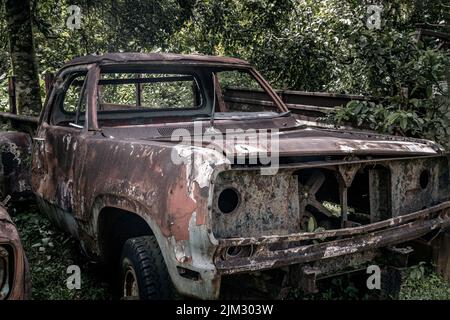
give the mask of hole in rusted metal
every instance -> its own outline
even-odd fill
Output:
[[[429,183],[430,175],[428,170],[423,170],[420,175],[420,185],[422,189],[426,189]]]
[[[222,256],[223,261],[224,260],[238,258],[250,257],[253,253],[253,247],[252,245],[248,245],[246,246],[232,246],[227,248]]]
[[[181,267],[177,267],[177,272],[178,270],[179,275],[183,277],[194,281],[198,281],[200,279],[200,275],[198,272],[185,268]]]
[[[232,212],[238,207],[240,202],[240,198],[239,194],[236,189],[232,188],[225,188],[220,194],[218,198],[218,207],[220,211],[227,214]]]

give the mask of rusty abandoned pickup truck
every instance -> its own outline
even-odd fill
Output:
[[[122,295],[126,298],[171,298],[174,293],[197,298],[212,299],[221,297],[228,283],[237,282],[241,289],[254,283],[275,283],[279,288],[301,286],[304,290],[315,291],[315,280],[360,268],[383,256],[404,258],[414,249],[403,244],[428,243],[436,240],[450,224],[450,194],[449,155],[434,142],[323,126],[297,119],[257,71],[246,62],[238,59],[196,55],[118,53],[76,58],[64,66],[54,78],[30,146],[31,170],[23,164],[13,169],[16,183],[5,181],[4,194],[14,194],[32,190],[40,208],[57,225],[79,239],[87,255],[119,269]],[[10,145],[5,153],[14,158],[16,144],[23,145],[27,139],[27,132],[4,133],[3,145]],[[443,274],[449,272],[448,241],[435,247]],[[236,88],[257,92],[260,100],[231,94]],[[266,150],[272,162],[259,158]],[[231,143],[224,133],[233,132]],[[226,141],[224,148],[219,147],[222,137]],[[259,138],[249,139],[250,132]],[[263,133],[270,144],[260,138]]]

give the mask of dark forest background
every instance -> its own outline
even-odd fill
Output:
[[[337,123],[350,123],[383,132],[435,139],[445,144],[448,139],[448,98],[445,82],[449,80],[450,56],[440,40],[424,37],[419,39],[417,32],[419,27],[431,28],[437,31],[450,33],[450,0],[401,0],[379,1],[333,0],[101,0],[1,0],[0,13],[0,109],[7,109],[7,77],[13,73],[25,82],[18,85],[20,113],[37,113],[41,107],[38,91],[43,99],[43,74],[58,70],[64,62],[76,56],[88,54],[120,51],[194,53],[232,56],[246,59],[256,66],[275,88],[286,89],[360,94],[370,97],[373,102],[354,102],[330,115],[328,120]],[[381,29],[367,28],[368,5],[382,5]],[[70,5],[79,5],[82,15],[80,29],[69,30],[66,23],[71,14],[67,10]],[[39,76],[39,85],[32,83]]]

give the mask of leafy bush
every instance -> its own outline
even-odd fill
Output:
[[[450,128],[449,109],[449,104],[437,98],[423,99],[409,99],[400,104],[398,101],[399,97],[387,98],[380,102],[358,101],[351,101],[345,107],[337,109],[326,118],[326,121],[340,125],[346,124],[376,131],[383,133],[422,138],[434,140],[446,147],[449,147]]]
[[[431,271],[431,267],[421,262],[419,265],[409,268],[407,277],[402,285],[399,298],[403,300],[450,300],[450,283],[446,282],[442,277]]]
[[[337,109],[327,117],[327,121],[338,125],[345,124],[378,131],[384,133],[423,138],[434,140],[448,147],[450,134],[450,96],[448,90],[442,86],[450,73],[450,57],[443,52],[435,50],[422,50],[414,42],[404,42],[404,50],[409,50],[408,57],[393,55],[390,60],[395,61],[396,71],[392,74],[397,75],[395,79],[383,71],[383,67],[375,63],[372,67],[368,66],[369,69],[378,70],[380,79],[385,78],[385,81],[380,80],[375,86],[373,101],[351,101],[346,106]]]

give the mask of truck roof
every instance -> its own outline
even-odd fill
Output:
[[[100,64],[122,63],[133,62],[153,62],[158,61],[188,63],[202,63],[222,65],[223,64],[229,64],[245,66],[250,66],[247,61],[235,58],[228,57],[214,56],[195,54],[184,54],[162,53],[140,53],[129,52],[125,53],[110,53],[99,55],[90,55],[77,57],[68,62],[64,65],[65,67],[70,66],[95,63]]]

